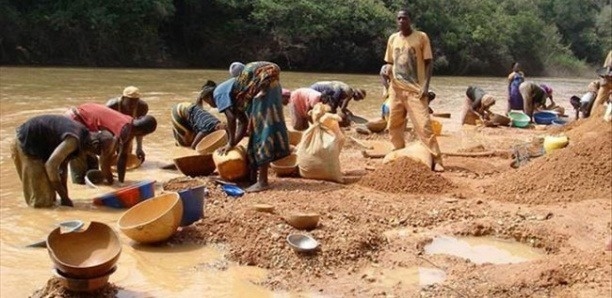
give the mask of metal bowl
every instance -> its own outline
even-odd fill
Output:
[[[116,271],[117,267],[115,266],[107,272],[101,276],[97,277],[84,279],[74,278],[67,276],[55,267],[52,271],[55,277],[59,279],[61,285],[66,288],[73,291],[80,292],[91,292],[99,289],[107,285],[110,276]]]
[[[312,252],[318,248],[319,244],[315,239],[308,235],[300,234],[290,234],[287,238],[288,243],[295,251],[302,252]]]

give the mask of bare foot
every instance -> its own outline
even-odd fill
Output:
[[[270,188],[269,184],[265,184],[265,185],[258,182],[245,189],[247,190],[244,191],[251,193],[258,192],[266,190]]]

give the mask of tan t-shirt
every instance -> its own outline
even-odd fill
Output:
[[[429,38],[426,33],[414,30],[408,37],[401,35],[401,32],[396,32],[389,37],[385,56],[385,61],[392,65],[392,81],[401,87],[416,92],[420,92],[421,85],[425,83],[426,77],[425,60],[432,59],[432,52]]]

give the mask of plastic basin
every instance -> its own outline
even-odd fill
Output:
[[[140,202],[155,196],[154,184],[156,180],[146,180],[136,184],[122,188],[112,192],[107,193],[93,199],[94,205],[105,206],[116,208],[129,208],[139,203]]]
[[[558,119],[558,117],[556,113],[545,111],[541,111],[533,114],[534,121],[538,124],[542,124],[547,125],[551,124],[554,120]]]
[[[524,113],[522,112],[510,112],[509,114],[508,112],[508,116],[512,121],[512,126],[522,128],[529,126],[530,121],[530,117]]]
[[[179,191],[178,192],[179,196],[182,201],[183,207],[183,217],[182,215],[180,226],[188,226],[202,218],[204,214],[204,207],[205,199],[208,194],[206,189],[204,185]]]

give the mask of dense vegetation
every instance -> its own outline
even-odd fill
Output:
[[[210,68],[225,67],[232,61],[268,60],[277,62],[284,69],[307,71],[374,72],[381,66],[388,35],[396,30],[395,15],[401,6],[411,9],[414,26],[429,34],[435,54],[435,70],[437,74],[466,75],[498,75],[507,73],[513,61],[520,61],[531,75],[570,75],[600,63],[612,46],[612,12],[609,0],[416,0],[412,1],[386,0],[87,0],[0,0],[0,62],[4,65],[63,65],[141,67],[199,67]]]

